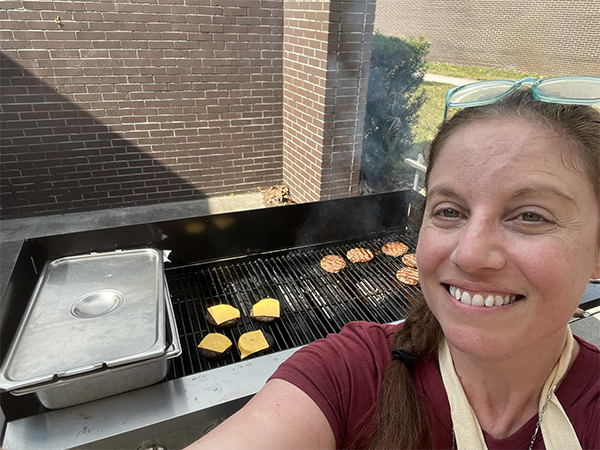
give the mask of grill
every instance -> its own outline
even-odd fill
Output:
[[[244,258],[225,262],[167,271],[167,278],[176,316],[183,352],[181,356],[172,360],[168,379],[174,379],[240,361],[239,352],[235,346],[232,352],[218,360],[209,360],[199,355],[196,346],[206,334],[215,330],[205,319],[206,308],[218,304],[228,304],[240,310],[241,318],[234,327],[218,330],[235,342],[245,332],[261,329],[274,337],[275,345],[269,350],[275,352],[308,344],[329,334],[339,332],[347,322],[359,320],[387,323],[403,318],[410,301],[418,294],[416,287],[402,284],[396,280],[395,273],[403,265],[398,258],[389,256],[380,251],[382,245],[391,240],[400,240],[409,245],[409,253],[415,250],[414,235],[395,233],[372,239],[332,246],[311,247],[273,253],[266,257]],[[320,259],[327,254],[345,255],[348,250],[355,247],[370,248],[376,256],[371,262],[364,264],[349,263],[344,271],[331,275],[320,268]],[[270,324],[258,323],[249,318],[249,314],[253,303],[267,297],[279,299],[282,318]]]
[[[144,224],[28,239],[23,243],[0,305],[0,360],[5,357],[44,264],[59,257],[132,248],[151,247],[170,252],[165,271],[183,352],[181,356],[170,360],[166,379],[153,386],[93,402],[53,411],[45,410],[33,395],[15,396],[0,393],[5,424],[2,444],[9,448],[139,448],[141,443],[164,443],[165,435],[194,427],[196,437],[241,407],[262,385],[279,364],[299,347],[339,331],[347,322],[359,320],[387,323],[402,320],[409,305],[419,294],[418,287],[401,284],[394,275],[403,265],[400,259],[381,253],[381,246],[392,240],[402,241],[415,251],[422,197],[412,190],[390,193]],[[242,362],[236,344],[231,353],[220,359],[210,361],[199,354],[197,345],[207,333],[218,330],[205,320],[206,308],[223,302],[240,309],[241,318],[233,328],[217,329],[236,343],[242,333],[260,329],[274,337],[274,345],[268,351],[249,357]],[[344,255],[354,247],[369,248],[376,256],[367,264],[349,264],[341,273],[331,275],[320,268],[320,260],[327,254]],[[279,299],[281,318],[268,324],[253,321],[249,316],[253,303],[268,297]],[[148,439],[160,435],[160,440]]]

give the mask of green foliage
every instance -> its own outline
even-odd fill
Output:
[[[405,157],[410,156],[413,139],[413,129],[418,119],[418,112],[425,100],[423,91],[419,87],[424,76],[425,58],[429,50],[429,44],[422,39],[416,40],[385,36],[375,32],[373,39],[365,122],[365,132],[363,140],[363,151],[361,167],[362,178],[375,190],[384,190],[397,189],[399,181],[414,173],[403,161]]]

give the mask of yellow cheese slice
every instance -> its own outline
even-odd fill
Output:
[[[226,336],[222,334],[218,333],[208,333],[202,340],[198,346],[198,348],[201,348],[219,353],[225,352],[232,344],[231,340]]]
[[[217,325],[219,325],[230,320],[240,318],[240,314],[239,310],[229,305],[214,305],[216,306],[209,307],[208,311],[211,315]]]
[[[270,348],[261,330],[257,330],[259,331],[248,332],[241,335],[238,341],[238,346],[242,359],[252,354],[268,348]]]
[[[252,311],[254,317],[280,317],[280,305],[278,300],[270,298],[261,300],[253,305]]]

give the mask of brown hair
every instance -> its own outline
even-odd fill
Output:
[[[512,118],[522,119],[542,126],[564,139],[565,149],[571,153],[566,154],[566,159],[573,167],[586,175],[593,184],[597,202],[600,209],[600,112],[590,106],[568,105],[541,102],[533,99],[529,89],[523,88],[499,102],[489,105],[461,110],[440,126],[437,135],[430,145],[428,160],[428,169],[425,179],[425,187],[428,187],[429,175],[448,138],[456,131],[474,122]],[[386,370],[379,394],[379,411],[374,435],[368,445],[368,449],[407,449],[430,448],[432,436],[427,414],[419,400],[409,371],[402,361],[392,361]],[[437,358],[438,347],[443,334],[440,326],[427,305],[424,298],[420,298],[409,311],[403,326],[394,336],[395,348],[405,349],[418,359]],[[600,228],[598,238],[600,247]]]

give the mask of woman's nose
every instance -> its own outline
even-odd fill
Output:
[[[449,260],[466,272],[473,273],[482,270],[501,270],[506,264],[505,242],[499,231],[493,224],[488,221],[471,218],[467,224],[458,231],[457,240]]]

